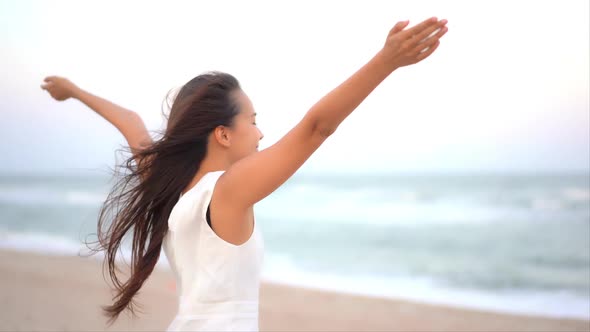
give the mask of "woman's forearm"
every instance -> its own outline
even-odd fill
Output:
[[[113,125],[123,134],[132,150],[138,149],[151,142],[151,138],[140,116],[135,112],[122,107],[111,102],[103,98],[99,97],[81,89],[76,89],[72,96],[79,100],[108,121]]]
[[[333,133],[344,119],[351,114],[370,93],[389,75],[397,68],[388,63],[379,52],[372,59],[345,81],[321,99],[308,111],[308,115],[314,120],[315,128],[324,136],[328,136]]]

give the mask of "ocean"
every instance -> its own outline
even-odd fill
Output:
[[[435,174],[314,175],[298,173],[271,195],[255,206],[256,220],[265,240],[264,280],[293,285],[375,296],[408,299],[424,302],[495,311],[590,320],[590,175],[585,173],[571,174],[473,174],[451,175]],[[86,252],[83,240],[95,240],[97,213],[112,183],[110,175],[89,172],[84,175],[0,175],[0,247],[50,254],[76,254]],[[168,268],[162,253],[160,267]]]

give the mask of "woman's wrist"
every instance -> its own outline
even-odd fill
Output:
[[[75,99],[81,100],[86,92],[80,88],[74,85],[71,91],[71,97]]]
[[[383,49],[382,49],[374,56],[372,60],[380,66],[384,68],[384,70],[388,71],[388,75],[389,74],[399,68],[400,66],[398,65],[384,54]]]

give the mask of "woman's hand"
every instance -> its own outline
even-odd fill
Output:
[[[59,101],[63,101],[73,97],[76,98],[76,94],[81,90],[77,86],[65,78],[56,76],[49,76],[44,79],[45,84],[40,85],[42,89],[47,91],[55,100]]]
[[[417,63],[431,55],[435,51],[439,44],[440,38],[449,30],[446,26],[447,20],[438,20],[434,16],[411,28],[404,30],[410,22],[408,21],[398,22],[390,31],[384,46],[380,53],[383,58],[393,69]]]

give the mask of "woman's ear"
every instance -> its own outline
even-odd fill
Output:
[[[228,128],[224,126],[219,126],[214,129],[214,136],[217,142],[221,145],[229,148],[231,145],[231,136]]]

